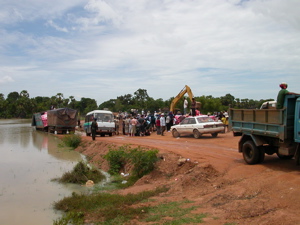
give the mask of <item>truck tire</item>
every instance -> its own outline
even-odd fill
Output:
[[[260,162],[261,155],[261,151],[257,148],[252,140],[249,140],[244,143],[242,148],[243,156],[244,159],[247,164],[256,164]]]

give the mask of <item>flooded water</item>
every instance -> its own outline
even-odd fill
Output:
[[[32,127],[29,120],[0,120],[0,220],[0,224],[28,225],[43,224],[43,225],[52,224],[54,220],[60,217],[60,212],[55,212],[52,207],[53,202],[61,199],[66,196],[70,196],[73,191],[82,191],[80,186],[68,186],[51,181],[51,179],[59,177],[65,172],[70,170],[75,166],[77,162],[83,160],[83,157],[77,152],[64,149],[58,147],[59,140],[55,135],[37,131]]]

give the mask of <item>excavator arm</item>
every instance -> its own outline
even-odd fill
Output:
[[[192,101],[193,96],[194,97],[192,92],[189,86],[185,85],[185,86],[179,93],[172,101],[170,107],[170,111],[174,113],[174,110],[177,103],[183,96],[187,93],[191,101]]]

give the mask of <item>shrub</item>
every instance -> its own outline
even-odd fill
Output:
[[[157,162],[158,158],[157,157],[158,150],[146,150],[140,147],[132,149],[129,145],[125,145],[123,146],[122,146],[117,149],[110,149],[109,151],[104,157],[109,163],[110,166],[109,173],[113,175],[117,174],[123,169],[124,169],[126,164],[130,164],[133,166],[132,170],[133,176],[137,176],[137,178],[140,178],[146,174],[147,174],[153,170],[156,162]]]
[[[63,142],[65,146],[70,147],[75,149],[76,148],[80,145],[81,141],[81,136],[77,134],[72,134],[68,135],[65,135],[62,139]]]
[[[104,175],[99,171],[95,168],[89,168],[87,164],[83,162],[78,162],[75,166],[71,172],[68,172],[64,173],[62,177],[57,180],[60,182],[67,183],[71,183],[82,184],[89,180],[91,180],[96,183],[100,181],[104,178]]]
[[[125,145],[118,148],[119,149],[114,149],[110,148],[108,153],[102,158],[106,159],[109,163],[109,165],[110,167],[108,172],[113,175],[115,175],[119,173],[125,166],[128,159],[127,153],[130,148],[128,145]]]
[[[139,178],[147,174],[153,170],[156,162],[157,162],[158,158],[157,156],[158,150],[150,150],[146,151],[142,149],[138,148],[136,149],[131,149],[129,157],[130,155],[131,162],[133,165],[133,175],[137,176]]]

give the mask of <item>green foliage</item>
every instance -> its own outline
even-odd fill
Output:
[[[80,135],[76,134],[69,134],[71,135],[67,135],[63,136],[62,140],[65,146],[70,147],[74,149],[78,147],[80,144],[82,139]]]
[[[83,184],[87,182],[85,181],[91,180],[95,183],[100,182],[104,177],[104,176],[100,171],[95,168],[90,168],[86,163],[82,162],[78,162],[75,166],[71,172],[68,172],[64,173],[62,177],[56,180],[60,181],[59,182],[66,183],[70,183]]]
[[[67,107],[78,110],[79,115],[84,115],[88,112],[97,109],[102,109],[107,108],[114,112],[125,111],[130,112],[131,109],[135,109],[153,112],[158,110],[169,111],[170,104],[177,92],[178,91],[174,90],[174,96],[173,96],[166,100],[160,98],[156,100],[149,96],[146,89],[139,89],[132,94],[126,94],[109,100],[104,102],[98,106],[95,99],[87,98],[82,98],[78,101],[72,96],[66,99],[62,93],[58,93],[54,96],[50,97],[44,97],[38,96],[32,99],[26,90],[23,90],[19,93],[14,91],[8,94],[6,100],[1,92],[0,95],[0,118],[13,118],[17,117],[22,118],[31,118],[33,113],[49,110],[52,105],[57,108],[62,107]],[[216,112],[226,110],[230,107],[235,108],[241,108],[250,109],[259,108],[263,102],[274,99],[260,99],[259,101],[250,99],[240,99],[235,97],[228,93],[224,96],[219,97],[205,96],[195,96],[196,101],[202,102],[201,113],[205,114],[209,112]],[[183,101],[181,98],[175,107],[177,109],[183,112]]]
[[[168,191],[168,189],[164,187],[156,189],[152,191],[146,191],[136,194],[119,195],[102,192],[91,194],[90,195],[80,194],[73,193],[71,197],[66,197],[59,201],[54,203],[54,208],[57,210],[61,210],[69,213],[56,222],[57,225],[64,224],[74,224],[70,222],[83,218],[80,216],[88,214],[90,218],[95,218],[89,222],[97,224],[99,223],[104,224],[123,224],[135,218],[140,217],[142,218],[147,210],[147,207],[130,207],[134,204],[144,201],[149,198],[157,195],[164,192]],[[74,217],[73,219],[72,214]]]
[[[81,212],[68,212],[61,218],[53,221],[53,225],[70,225],[68,224],[76,225],[80,225],[84,224],[84,214]]]
[[[128,160],[128,152],[130,148],[128,145],[124,145],[116,149],[114,149],[110,148],[108,153],[102,157],[105,159],[109,162],[110,167],[108,172],[113,175],[119,174],[120,171],[123,170]]]
[[[146,174],[147,174],[153,170],[156,162],[157,162],[158,158],[157,156],[158,150],[151,150],[145,151],[140,148],[138,148],[130,150],[129,155],[130,160],[134,167],[133,171],[133,175],[135,175],[140,178]]]
[[[153,170],[156,162],[157,162],[158,158],[157,156],[158,150],[146,150],[140,147],[136,148],[132,148],[128,145],[124,145],[116,149],[109,149],[109,152],[103,157],[108,161],[110,166],[109,173],[113,175],[118,174],[122,170],[124,170],[125,166],[129,164],[133,166],[132,172],[135,177],[139,178],[147,174]]]
[[[62,225],[68,224],[67,222],[74,224],[81,224],[75,221],[83,221],[85,215],[89,215],[89,222],[95,224],[125,224],[135,219],[142,223],[179,225],[184,224],[196,224],[203,223],[203,219],[208,215],[204,214],[196,214],[191,211],[198,209],[197,206],[193,206],[191,201],[171,202],[149,207],[141,206],[137,207],[132,205],[144,202],[151,201],[149,198],[164,192],[168,191],[168,188],[163,187],[150,191],[146,191],[136,194],[130,194],[124,195],[112,194],[104,192],[95,193],[90,195],[79,194],[73,193],[71,197],[66,197],[58,202],[54,203],[54,207],[55,209],[69,212],[59,220],[57,220],[55,224],[59,225],[64,224]]]

